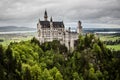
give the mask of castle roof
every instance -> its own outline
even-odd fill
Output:
[[[60,22],[51,22],[53,23],[53,27],[56,28],[64,28],[64,25],[62,21]],[[42,26],[42,28],[50,28],[50,21],[40,21],[40,23]]]
[[[50,26],[50,22],[48,21],[40,21],[40,23],[43,27],[46,26],[44,27],[49,27]]]
[[[63,22],[53,22],[53,26],[56,27],[62,27],[60,28],[64,27],[64,26]]]

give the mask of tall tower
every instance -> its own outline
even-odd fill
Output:
[[[51,23],[53,21],[51,16],[50,21]]]
[[[70,35],[71,31],[71,29],[70,26],[68,32],[69,30],[68,34],[69,32],[68,37],[69,35],[68,39],[69,37],[68,45],[69,49],[69,53],[70,53],[71,43],[71,33]]]
[[[44,16],[44,20],[47,21],[48,16],[47,15],[47,11],[45,10]]]
[[[53,36],[54,32],[53,29],[53,25],[52,16],[50,19],[50,32],[51,30],[50,35],[50,40],[53,41]]]
[[[81,21],[78,21],[77,33],[80,34],[82,31]]]
[[[51,16],[50,21],[50,27],[52,30],[53,26],[53,20]]]

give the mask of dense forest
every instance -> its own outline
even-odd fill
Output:
[[[56,40],[55,40],[51,42],[47,42],[40,45],[39,41],[38,40],[34,38],[28,41],[22,41],[18,43],[17,42],[11,43],[7,46],[9,47],[2,47],[4,46],[0,45],[0,80],[120,80],[120,57],[116,57],[116,53],[117,55],[118,53],[112,51],[106,48],[106,46],[98,37],[93,35],[94,34],[87,34],[84,36],[79,35],[78,43],[75,47],[75,50],[73,51],[69,51],[65,46],[65,45],[60,44],[60,42]]]

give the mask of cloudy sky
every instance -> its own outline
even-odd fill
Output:
[[[63,20],[65,25],[68,26],[75,26],[78,20],[81,20],[83,23],[83,27],[101,27],[99,28],[106,27],[119,27],[120,29],[120,0],[0,0],[0,26],[15,26],[24,27],[22,26],[28,27],[32,27],[36,28],[36,25],[38,21],[38,19],[43,20],[44,12],[46,8],[48,14],[49,19],[52,15],[53,19],[53,20],[60,21],[62,21]]]

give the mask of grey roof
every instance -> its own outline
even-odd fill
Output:
[[[42,26],[42,28],[49,28],[50,26],[50,22],[48,21],[40,21],[40,23]]]
[[[42,26],[42,28],[50,28],[50,21],[40,21],[40,23]],[[64,28],[64,26],[63,22],[53,22],[53,27],[58,28]]]
[[[63,22],[53,22],[53,26],[56,27],[64,27],[64,26]]]

